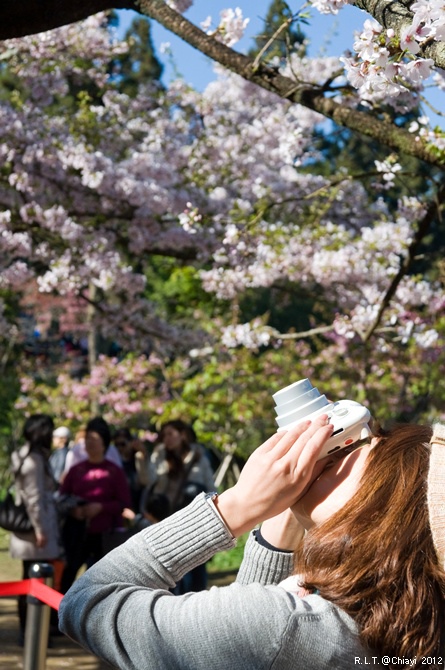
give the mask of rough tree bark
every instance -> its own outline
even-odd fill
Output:
[[[0,4],[0,40],[34,34],[79,21],[99,12],[111,9],[132,9],[139,12],[137,4],[132,0],[66,0],[62,2],[58,0],[3,0]]]

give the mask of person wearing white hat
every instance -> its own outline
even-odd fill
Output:
[[[59,426],[61,427],[56,428],[53,433],[53,438],[59,438],[63,438],[63,442],[62,440],[60,440],[59,445],[60,446],[65,444],[66,440],[70,439],[71,437],[71,432],[68,427],[63,426]],[[53,443],[56,444],[55,440],[53,439]]]
[[[49,460],[50,465],[54,478],[60,484],[70,446],[71,432],[66,426],[60,426],[53,431],[52,450]]]

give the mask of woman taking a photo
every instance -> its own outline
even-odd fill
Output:
[[[445,427],[409,426],[399,427],[375,437],[349,454],[316,460],[333,429],[324,415],[272,436],[248,460],[236,485],[218,496],[201,494],[184,510],[136,535],[82,576],[61,602],[60,625],[63,631],[120,670],[179,669],[208,670],[346,670],[361,666],[390,667],[427,660],[428,668],[444,666],[445,529]],[[235,584],[177,597],[168,591],[188,569],[233,546],[237,537],[263,522],[261,528],[251,532]],[[134,621],[141,622],[135,632]]]

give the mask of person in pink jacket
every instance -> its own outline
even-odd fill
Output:
[[[70,587],[82,565],[90,566],[104,556],[104,534],[122,525],[122,510],[131,506],[131,495],[123,469],[108,460],[105,456],[111,441],[111,433],[107,422],[100,416],[89,421],[86,427],[85,445],[88,458],[70,468],[60,488],[60,494],[78,498],[78,504],[72,507],[63,527],[63,538],[66,556],[66,565],[63,573],[61,587],[63,594]]]

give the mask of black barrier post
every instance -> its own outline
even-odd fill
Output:
[[[24,655],[24,670],[44,670],[45,666],[49,632],[50,614],[50,607],[33,596],[27,595],[27,614],[25,634]],[[34,563],[29,570],[29,578],[43,578],[45,584],[52,587],[54,571],[52,565],[45,563]]]

